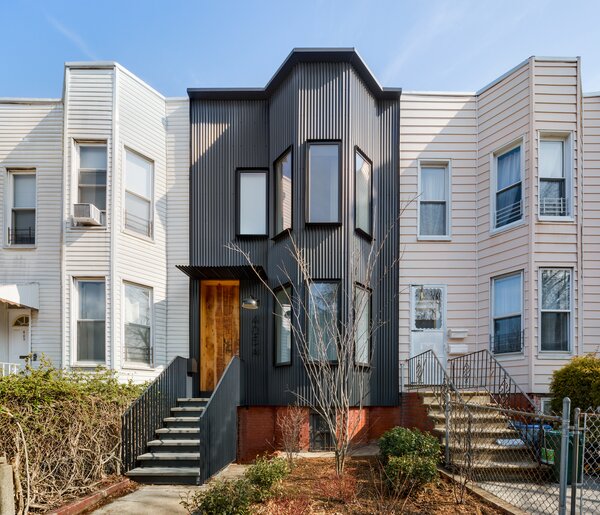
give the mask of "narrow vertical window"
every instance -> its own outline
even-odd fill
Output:
[[[150,288],[140,286],[126,283],[124,287],[125,296],[124,333],[125,361],[131,363],[152,364],[152,292]]]
[[[101,363],[105,362],[105,283],[101,280],[80,280],[76,281],[78,300],[77,333],[77,362],[88,362]]]
[[[493,352],[498,354],[522,351],[523,345],[522,320],[522,272],[492,279],[492,288],[493,292],[492,309],[493,316],[491,342]]]
[[[336,143],[319,143],[308,143],[308,182],[307,223],[340,223],[339,194],[340,172],[340,145]]]
[[[124,222],[125,228],[132,231],[146,236],[151,237],[153,233],[153,181],[154,169],[153,162],[131,151],[125,150],[125,199]]]
[[[557,270],[543,269],[541,273],[541,351],[559,351],[570,352],[571,314],[571,270]]]
[[[34,172],[11,172],[10,176],[12,188],[11,203],[11,211],[8,226],[8,245],[31,245],[35,244],[36,212],[36,176]]]
[[[292,292],[291,287],[287,286],[276,291],[275,314],[275,336],[276,348],[275,363],[279,365],[291,363],[291,351],[292,333],[291,329],[292,319],[292,305],[291,300]]]
[[[495,201],[494,227],[499,228],[516,222],[522,219],[523,210],[522,207],[522,186],[521,163],[521,145],[495,157],[496,167]]]
[[[275,234],[277,235],[286,230],[292,229],[292,152],[289,150],[275,162],[275,202],[276,206],[275,217]]]
[[[355,155],[355,226],[356,230],[368,236],[372,236],[372,164],[360,151],[356,150]]]
[[[106,145],[102,145],[96,144],[92,145],[80,144],[78,147],[79,159],[78,182],[78,202],[84,204],[89,204],[93,205],[102,212],[106,211],[107,158],[106,151]]]
[[[539,210],[540,216],[569,216],[569,211],[567,192],[567,175],[565,172],[565,141],[554,139],[543,139],[540,141],[539,158]]]
[[[263,170],[259,171],[253,170],[238,170],[238,235],[246,235],[263,236],[267,235],[267,172]]]
[[[371,295],[369,290],[356,284],[354,296],[354,307],[355,357],[356,364],[368,364],[370,360],[371,324]]]
[[[419,235],[427,237],[449,236],[449,171],[448,166],[430,165],[422,165],[420,169],[419,216]]]
[[[308,316],[308,352],[311,359],[323,361],[334,361],[337,357],[337,346],[339,327],[339,301],[338,296],[339,284],[332,282],[311,282],[309,286],[309,290],[307,306]]]

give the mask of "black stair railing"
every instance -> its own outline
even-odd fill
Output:
[[[156,430],[163,426],[163,419],[169,416],[171,409],[177,405],[177,399],[187,396],[187,359],[179,356],[172,360],[169,364],[161,373],[128,408],[122,415],[122,454],[123,473],[135,468],[137,457],[145,452],[148,441],[156,438]]]
[[[240,357],[234,356],[227,366],[208,402],[200,418],[199,424],[200,432],[200,475],[199,482],[203,483],[210,477],[230,463],[236,460],[237,454],[237,410],[240,403]]]
[[[516,382],[504,367],[500,364],[489,350],[485,349],[450,359],[449,358],[447,368],[452,382],[459,390],[482,391],[488,394],[493,401],[502,408],[535,412],[539,411],[536,405]]]

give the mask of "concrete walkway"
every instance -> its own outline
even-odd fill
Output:
[[[196,491],[206,489],[207,483],[201,486],[179,485],[143,485],[137,490],[93,511],[93,515],[159,515],[186,514],[184,508],[179,504],[189,491]],[[247,466],[245,465],[231,464],[214,477],[222,479],[234,479],[242,476]]]

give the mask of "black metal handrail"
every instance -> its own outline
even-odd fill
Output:
[[[201,444],[200,453],[200,484],[204,483],[210,477],[230,463],[236,460],[237,454],[237,410],[240,403],[240,357],[234,356],[227,366],[207,404],[199,422]]]
[[[539,412],[538,408],[532,400],[514,380],[505,368],[500,364],[489,350],[485,349],[448,360],[448,370],[452,381],[459,390],[484,391],[489,394],[492,400],[501,407],[507,409],[519,409],[527,411]]]
[[[509,333],[493,335],[490,335],[490,349],[493,354],[501,354],[517,352],[522,352],[524,348],[524,331],[515,331]]]
[[[125,473],[134,468],[137,457],[145,451],[148,441],[154,439],[156,430],[162,427],[164,418],[169,416],[171,409],[177,405],[177,399],[187,396],[187,359],[179,356],[172,360],[169,364],[161,373],[128,408],[121,417],[122,423],[122,461]]]
[[[8,230],[8,245],[31,245],[35,244],[35,229],[31,227],[24,229],[13,229],[9,227]]]

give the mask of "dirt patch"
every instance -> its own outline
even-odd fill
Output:
[[[364,458],[352,458],[348,460],[344,477],[339,479],[335,476],[333,459],[299,459],[295,468],[282,484],[277,496],[264,505],[258,506],[256,512],[269,515],[280,514],[298,515],[305,514],[390,514],[396,513],[445,515],[450,514],[465,514],[492,515],[505,513],[466,493],[464,504],[457,504],[452,483],[442,478],[418,492],[411,492],[407,497],[391,499],[385,495],[381,482],[380,470],[376,458]]]

